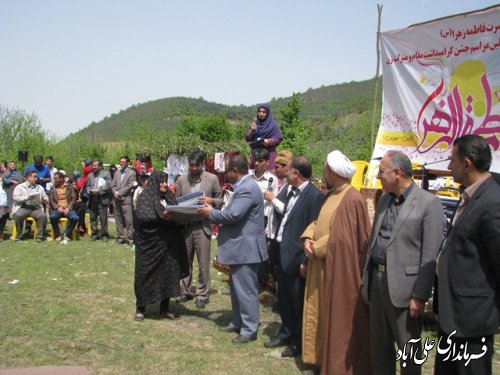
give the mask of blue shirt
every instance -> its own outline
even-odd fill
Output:
[[[32,171],[36,171],[37,172],[37,176],[38,178],[36,183],[46,189],[46,182],[41,181],[41,179],[48,178],[52,178],[50,171],[47,166],[42,164],[38,167],[34,164],[33,164],[26,167],[23,172],[23,176],[26,177],[28,172]]]

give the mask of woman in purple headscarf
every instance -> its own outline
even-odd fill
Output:
[[[257,111],[257,117],[256,122],[253,122],[247,132],[245,138],[252,150],[252,153],[250,163],[250,168],[254,170],[254,159],[253,150],[259,148],[265,148],[269,151],[270,156],[267,170],[274,170],[276,155],[276,148],[283,139],[282,134],[277,124],[273,118],[269,105],[265,103],[258,106]]]

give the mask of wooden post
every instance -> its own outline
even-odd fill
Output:
[[[378,89],[379,81],[380,59],[380,35],[381,17],[383,5],[381,4],[377,4],[378,16],[378,22],[376,44],[377,58],[377,62],[375,78],[375,90],[373,104],[372,113],[371,136],[371,149],[373,154],[375,142],[375,128],[376,120],[375,116],[376,116],[377,105]]]

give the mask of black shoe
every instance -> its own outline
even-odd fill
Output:
[[[230,333],[239,333],[240,330],[236,328],[229,325],[230,326],[226,326],[220,327],[218,328],[219,332]]]
[[[293,345],[289,345],[281,354],[281,357],[285,358],[288,357],[294,357],[298,356],[301,352],[301,348],[298,347]]]
[[[187,302],[188,301],[193,300],[193,296],[191,295],[190,295],[183,294],[175,298],[175,301],[179,303],[183,302]]]
[[[269,348],[273,348],[285,346],[287,345],[287,343],[286,341],[279,338],[274,339],[274,340],[264,343],[264,347]]]
[[[94,235],[90,237],[91,242],[92,241],[94,241],[98,240],[98,236],[94,236]]]
[[[176,320],[180,318],[180,314],[179,313],[175,313],[170,311],[168,311],[163,314],[163,318],[170,320]]]
[[[102,239],[103,242],[108,242],[109,241],[109,237],[105,236],[103,236]]]
[[[118,238],[116,241],[117,244],[124,244],[125,242],[122,238]]]
[[[205,308],[206,302],[203,300],[198,299],[197,301],[196,299],[195,306],[200,309],[201,309]]]
[[[256,339],[256,337],[251,337],[243,335],[237,335],[232,341],[233,343],[240,344],[245,344],[251,341],[255,341]]]

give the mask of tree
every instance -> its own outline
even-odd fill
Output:
[[[44,130],[38,117],[35,113],[28,113],[20,109],[12,109],[0,104],[0,130],[1,138],[0,142],[2,146],[0,153],[1,159],[16,160],[18,151],[28,151],[30,157],[36,154],[43,154],[50,150],[55,143],[55,138],[51,136],[48,132]]]
[[[225,115],[218,115],[198,116],[192,115],[183,119],[182,119],[176,129],[176,133],[178,136],[185,137],[196,135],[203,141],[213,143],[218,142],[222,142],[233,139],[235,133],[232,125],[228,123]]]
[[[309,147],[309,141],[311,134],[311,129],[309,126],[305,125],[303,121],[299,116],[301,108],[300,99],[300,93],[293,93],[292,97],[285,107],[279,109],[281,116],[281,128],[283,136],[283,140],[279,148],[289,149],[296,155],[305,155]]]

